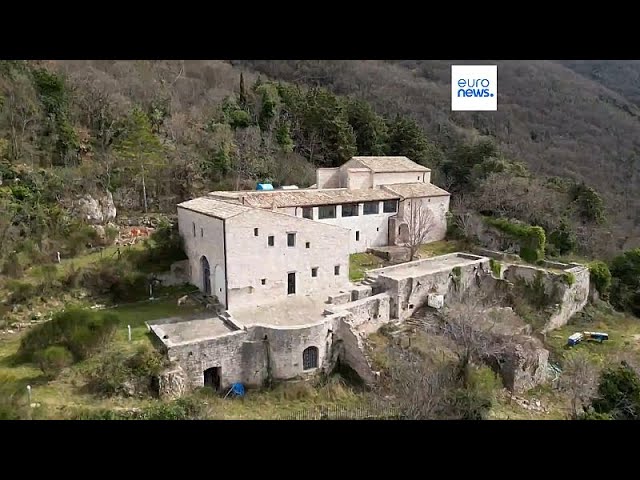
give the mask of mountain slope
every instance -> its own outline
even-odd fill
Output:
[[[450,63],[474,63],[451,61],[408,61],[235,61],[231,63],[275,78],[329,87],[337,93],[361,96],[375,105],[380,112],[409,114],[416,118],[434,140],[446,145],[450,137],[489,135],[495,136],[504,150],[527,163],[534,172],[547,175],[570,176],[595,188],[605,197],[619,235],[638,236],[637,226],[640,222],[640,197],[636,193],[640,187],[640,111],[634,102],[640,97],[640,87],[634,88],[634,80],[640,70],[638,62],[612,64],[601,62],[595,64],[548,61],[488,61],[482,63],[497,63],[499,73],[499,112],[450,112]]]

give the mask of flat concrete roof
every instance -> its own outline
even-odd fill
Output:
[[[453,253],[445,255],[418,260],[384,268],[369,271],[368,274],[378,275],[397,280],[445,271],[448,271],[456,267],[462,267],[490,260],[488,258],[479,256],[462,253]]]
[[[324,311],[328,306],[326,302],[328,297],[331,293],[336,294],[340,290],[335,290],[323,295],[301,296],[294,295],[278,301],[251,306],[230,309],[229,312],[236,323],[244,327],[248,327],[252,325],[293,326],[309,325],[321,323],[325,320]],[[343,292],[349,292],[351,289],[344,288]]]
[[[217,337],[234,331],[226,326],[222,320],[217,317],[212,317],[159,324],[149,323],[151,329],[165,345],[169,347],[181,344],[197,342]]]

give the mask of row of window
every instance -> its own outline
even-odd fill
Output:
[[[296,243],[296,233],[287,233],[287,247],[295,247]],[[275,235],[268,235],[268,246],[271,247],[275,246]],[[254,227],[254,236],[259,236],[259,229]],[[305,242],[305,248],[310,248],[310,242]]]
[[[312,267],[311,272],[311,277],[315,277],[314,278],[318,276],[318,273],[319,267]],[[341,266],[338,265],[334,266],[334,275],[336,276],[340,275],[340,267]],[[261,279],[261,285],[266,285],[267,280],[268,279],[265,278]]]
[[[336,213],[337,209],[336,205],[327,205],[318,207],[318,219],[331,219],[336,218]],[[380,213],[380,205],[378,201],[363,202],[363,215],[371,215]],[[358,203],[342,204],[342,217],[351,217],[359,215]],[[383,202],[383,213],[393,213],[397,212],[397,200],[389,200]],[[303,218],[313,219],[313,207],[303,207]]]

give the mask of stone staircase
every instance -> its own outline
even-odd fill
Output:
[[[217,317],[229,328],[233,331],[241,330],[241,327],[234,321],[229,312],[225,310],[222,310],[218,312]]]

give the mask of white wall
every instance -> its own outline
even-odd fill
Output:
[[[349,230],[336,228],[314,221],[264,210],[257,209],[228,219],[226,224],[229,308],[272,301],[287,297],[288,272],[296,272],[296,295],[323,293],[329,290],[343,287],[348,284],[349,262]],[[296,232],[296,247],[287,247],[287,232]],[[274,235],[274,247],[267,246],[269,235]],[[311,277],[312,267],[318,267],[318,277]],[[339,275],[333,275],[336,264],[340,266]],[[258,236],[254,236],[254,228],[258,228]],[[261,279],[265,279],[267,284],[261,285]],[[311,247],[306,248],[307,241]]]
[[[223,305],[226,301],[223,221],[218,219],[178,207],[178,214],[179,230],[184,242],[185,252],[188,256],[191,282],[202,290],[204,289],[204,281],[201,257],[206,255],[210,268],[211,294],[216,296]],[[195,223],[195,237],[193,233],[193,227]]]
[[[383,213],[383,202],[379,201],[379,210],[380,214],[374,215],[363,215],[363,203],[358,203],[358,216],[348,217],[342,217],[342,205],[336,205],[336,219],[319,219],[318,214],[319,207],[313,207],[313,216],[314,220],[320,223],[338,226],[350,230],[349,239],[349,254],[365,252],[369,247],[388,246],[388,233],[389,217],[396,215],[396,213]],[[301,217],[303,212],[301,207],[293,207],[280,210],[284,213]],[[359,232],[359,240],[356,240],[356,232]]]
[[[428,208],[433,212],[434,224],[430,229],[425,239],[424,243],[429,243],[435,241],[443,240],[446,236],[447,224],[446,214],[449,209],[450,196],[440,196],[438,197],[432,197],[408,199],[400,202],[399,215],[399,219],[404,222],[410,221],[410,210],[412,202],[420,202],[423,208]]]
[[[373,173],[373,186],[404,183],[430,183],[430,172],[391,172],[387,173]]]

